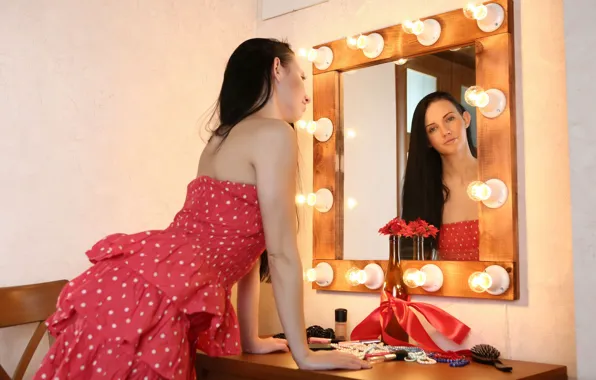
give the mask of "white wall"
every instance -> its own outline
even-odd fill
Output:
[[[387,238],[378,234],[378,229],[397,215],[397,201],[396,122],[396,89],[395,64],[391,62],[385,64],[348,72],[343,75],[343,117],[344,128],[354,130],[357,135],[353,138],[344,138],[344,199],[353,198],[359,203],[351,210],[344,204],[344,258],[349,259],[385,260],[388,245]],[[380,168],[384,174],[377,176],[369,176],[371,168]],[[375,196],[371,198],[370,193],[374,192]]]
[[[466,343],[467,347],[480,342],[493,344],[500,349],[504,357],[567,365],[572,378],[575,374],[574,306],[572,261],[569,174],[566,119],[563,25],[563,0],[524,0],[515,2],[518,134],[520,269],[521,300],[513,302],[501,302],[429,297],[417,297],[418,301],[432,302],[469,324],[473,331]],[[296,47],[307,47],[362,32],[400,23],[404,19],[427,16],[462,7],[462,0],[395,1],[391,0],[337,0],[259,23],[257,29],[258,36],[286,38]],[[378,305],[378,296],[316,292],[306,285],[306,323],[333,327],[333,309],[345,306],[349,311],[349,328],[353,327]],[[260,325],[263,331],[279,332],[281,328],[274,312],[270,286],[264,286],[262,312],[265,317]],[[305,266],[310,266],[312,255],[312,214],[309,210],[301,224],[300,247]],[[302,172],[305,192],[312,186],[312,140],[305,133],[300,140],[304,164]],[[379,168],[371,175],[383,175],[383,168]],[[311,71],[306,62],[304,68]]]
[[[187,182],[195,177],[199,155],[204,145],[199,135],[201,116],[216,99],[226,61],[238,43],[255,35],[257,15],[257,0],[156,0],[107,2],[98,0],[24,1],[0,1],[0,177],[0,286],[14,285],[71,278],[89,266],[84,253],[95,241],[111,232],[130,232],[166,226],[183,203]],[[0,362],[11,373],[32,329],[27,326],[0,331]]]
[[[596,89],[596,28],[592,19],[596,13],[596,3],[590,0],[564,0],[565,37],[565,53],[566,61],[570,167],[573,237],[576,326],[578,379],[596,379],[596,363],[593,356],[596,351],[596,329],[593,324],[596,313],[595,297],[596,281],[594,274],[596,270],[596,197],[593,193],[594,180],[596,176],[596,131],[594,127],[592,111]]]

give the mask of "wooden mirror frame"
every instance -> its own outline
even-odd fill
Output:
[[[321,287],[313,282],[313,288],[319,290],[358,292],[376,292],[380,290],[370,290],[363,285],[353,286],[346,281],[345,272],[352,267],[361,268],[374,261],[386,269],[387,261],[369,260],[343,260],[343,213],[344,209],[343,188],[344,177],[343,164],[342,72],[393,61],[402,58],[411,58],[459,47],[475,45],[476,55],[476,84],[486,89],[497,88],[505,94],[508,103],[502,114],[493,119],[487,118],[477,111],[477,122],[479,178],[484,181],[493,178],[501,179],[509,189],[508,199],[502,207],[495,209],[487,208],[479,201],[479,261],[432,261],[443,270],[444,280],[443,287],[437,292],[429,293],[420,288],[408,289],[411,295],[423,295],[510,300],[519,299],[518,267],[517,190],[516,165],[514,66],[512,0],[498,0],[486,2],[499,4],[505,10],[505,19],[500,28],[493,32],[486,33],[480,30],[475,20],[466,19],[461,8],[453,11],[430,17],[438,21],[442,26],[441,36],[433,46],[423,46],[417,41],[416,36],[404,33],[401,24],[373,31],[383,36],[385,43],[384,50],[377,58],[371,59],[365,57],[362,51],[349,49],[344,38],[314,47],[326,46],[332,49],[334,57],[330,66],[322,71],[313,66],[313,115],[315,120],[325,117],[332,121],[334,128],[331,138],[323,143],[313,139],[313,192],[326,187],[333,194],[334,200],[332,208],[324,213],[314,210],[313,225],[313,268],[321,262],[329,263],[334,271],[334,278],[329,286]],[[498,296],[470,291],[468,284],[468,275],[494,264],[504,267],[510,275],[510,286],[506,292]],[[402,269],[419,268],[427,262],[421,261],[402,261]],[[405,141],[398,136],[398,151],[405,148]],[[405,162],[397,162],[398,173],[405,168]],[[370,226],[375,229],[381,226]]]

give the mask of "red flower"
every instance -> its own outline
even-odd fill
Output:
[[[396,217],[387,223],[386,225],[379,229],[379,234],[385,235],[402,236],[403,232],[406,227],[406,224],[404,220],[398,217]]]
[[[429,236],[433,236],[431,237],[436,238],[437,232],[438,234],[438,229],[433,225],[429,225],[425,234],[423,237],[428,238]]]

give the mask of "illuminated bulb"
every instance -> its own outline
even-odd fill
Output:
[[[490,179],[485,182],[478,181],[474,181],[469,184],[467,188],[467,194],[472,200],[481,202],[486,206],[490,208],[499,208],[505,203],[508,197],[508,189],[504,182],[498,179]]]
[[[478,27],[484,32],[490,33],[498,29],[503,24],[505,17],[505,13],[503,8],[499,4],[493,3],[485,5],[481,4],[470,3],[465,7],[463,9],[464,16],[469,19],[476,20]]]
[[[346,130],[346,137],[351,138],[355,138],[356,136],[356,131],[353,129],[350,129]]]
[[[490,89],[485,91],[481,86],[471,86],[466,91],[464,97],[466,102],[472,106],[478,107],[483,116],[490,118],[494,118],[500,115],[505,109],[507,101],[504,93],[497,89]]]
[[[356,36],[350,36],[346,38],[347,47],[353,50],[357,50],[358,48],[358,44],[357,46],[358,41],[358,37]]]
[[[477,20],[481,20],[487,17],[488,11],[487,7],[483,4],[479,4],[477,5],[473,3],[469,3],[466,7],[463,8],[463,12],[465,17],[469,19]]]
[[[406,33],[415,35],[420,44],[424,46],[430,46],[437,42],[440,36],[441,32],[441,25],[437,20],[433,19],[427,19],[423,21],[418,20],[410,21],[412,20],[407,20],[402,23],[402,30]]]
[[[314,134],[317,128],[317,123],[314,121],[309,121],[306,126],[306,131],[311,134]]]
[[[315,193],[310,193],[305,196],[305,195],[300,194],[296,196],[296,204],[306,204],[316,209],[320,212],[326,212],[330,210],[333,204],[333,196],[331,192],[327,189],[324,188],[319,190]]]
[[[374,263],[366,265],[364,269],[352,268],[346,273],[346,281],[353,286],[361,285],[365,285],[368,289],[379,289],[384,283],[384,274],[383,270],[380,265]]]
[[[318,264],[315,268],[311,268],[306,271],[304,276],[306,281],[311,282],[315,282],[318,286],[323,287],[329,286],[332,282],[334,276],[332,267],[327,263],[323,262]]]
[[[477,293],[481,293],[486,292],[492,295],[499,295],[504,293],[510,287],[510,279],[509,274],[506,269],[498,265],[492,265],[487,267],[484,272],[475,272],[470,275],[468,279],[468,284],[471,290]]]
[[[475,272],[468,278],[468,284],[471,290],[477,293],[482,293],[489,289],[492,285],[492,279],[488,273],[484,272]]]
[[[402,58],[395,61],[396,66],[397,65],[403,65],[408,62],[408,59],[404,58]]]
[[[321,142],[325,142],[329,140],[333,132],[333,124],[330,119],[326,118],[322,118],[317,121],[309,121],[306,126],[307,133],[313,134],[316,139]]]
[[[424,29],[424,24],[420,19],[412,21],[413,20],[405,20],[402,24],[402,28],[405,33],[417,35],[423,33]]]
[[[384,47],[384,39],[380,34],[376,33],[372,33],[368,35],[360,35],[357,40],[356,44],[358,49],[362,49],[364,55],[368,58],[375,58],[379,56],[382,52]]]
[[[409,268],[403,273],[403,278],[405,285],[411,288],[416,288],[425,284],[426,280],[426,274],[423,272],[415,268]]]
[[[320,70],[326,70],[331,64],[333,60],[333,53],[331,49],[327,46],[323,46],[317,49],[310,49],[307,55],[307,59],[311,62],[313,62],[316,68]]]
[[[347,201],[347,205],[348,209],[353,209],[358,205],[357,201],[353,198],[348,198]]]
[[[306,129],[308,123],[304,120],[298,120],[296,123],[297,127],[301,129]]]
[[[302,48],[301,47],[298,51],[298,56],[303,58],[307,58],[308,56],[308,51],[306,49]]]
[[[403,275],[404,284],[411,288],[421,287],[423,289],[428,292],[435,292],[442,287],[444,278],[441,270],[436,264],[426,264],[419,270],[415,268],[410,268],[405,271]]]

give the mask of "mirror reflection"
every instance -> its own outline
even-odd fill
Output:
[[[465,90],[475,84],[475,50],[470,46],[396,62],[382,64],[342,74],[344,142],[343,170],[344,174],[344,259],[387,259],[388,239],[376,231],[397,215],[401,215],[407,222],[421,218],[439,229],[438,237],[424,239],[424,260],[478,260],[478,204],[467,195],[467,186],[477,179],[476,147],[477,143],[475,109],[464,102]],[[401,238],[401,259],[413,260],[413,239]]]

